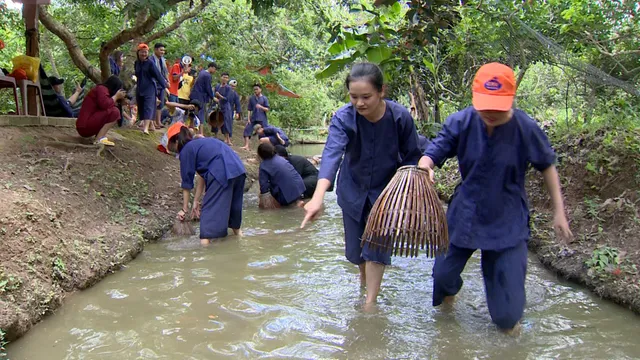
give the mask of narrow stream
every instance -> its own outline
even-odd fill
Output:
[[[142,254],[124,270],[110,276],[92,288],[70,297],[59,311],[36,326],[24,337],[7,347],[11,360],[58,359],[253,359],[257,358],[342,359],[640,359],[640,318],[628,311],[593,296],[586,290],[560,281],[531,258],[527,280],[527,304],[522,335],[515,339],[502,335],[491,325],[485,300],[478,253],[469,263],[464,274],[465,284],[451,314],[431,307],[431,272],[433,261],[423,256],[413,259],[393,258],[393,266],[387,270],[377,311],[368,314],[362,311],[363,294],[359,288],[357,270],[344,259],[341,213],[333,193],[329,194],[325,216],[304,231],[298,229],[304,213],[299,209],[261,211],[257,209],[257,197],[252,192],[245,199],[244,238],[232,237],[202,249],[197,238],[168,239],[147,246]],[[306,146],[292,152],[307,155],[320,154],[322,146]]]

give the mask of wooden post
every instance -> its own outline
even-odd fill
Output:
[[[38,8],[36,4],[25,4],[23,6],[23,18],[25,23],[26,33],[25,31],[26,41],[26,55],[39,58],[40,54],[39,47],[38,14]],[[28,107],[26,110],[26,115],[37,115],[38,111],[38,104],[36,96],[37,96],[36,90],[32,87],[28,87],[27,92],[27,99]]]
[[[13,3],[22,3],[23,5],[22,13],[25,25],[26,47],[26,55],[40,58],[38,20],[38,4],[49,4],[51,0],[14,0]],[[37,110],[38,102],[36,96],[36,90],[30,87],[27,92],[28,108],[26,111],[27,115],[37,115]]]

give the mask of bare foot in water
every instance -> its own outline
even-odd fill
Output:
[[[239,149],[243,150],[250,151],[249,147],[242,147]]]
[[[241,229],[232,229],[233,232],[235,236],[242,237],[243,235],[243,233]]]
[[[377,309],[377,304],[374,302],[365,302],[365,303],[363,306],[363,311],[367,313],[372,313],[376,311]]]
[[[209,239],[200,239],[200,241],[201,245],[206,247],[206,245],[207,247],[210,243]]]
[[[454,295],[452,296],[447,296],[443,299],[442,306],[443,311],[451,311],[453,310],[456,299],[456,296]]]
[[[502,332],[506,335],[513,337],[518,337],[521,333],[522,326],[521,325],[519,321],[513,328],[509,329],[500,329],[501,333]]]
[[[296,205],[297,207],[302,208],[303,208],[305,204],[304,201],[300,200],[296,203]]]

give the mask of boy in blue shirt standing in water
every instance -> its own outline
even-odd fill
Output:
[[[562,240],[567,241],[572,237],[565,213],[557,170],[554,164],[556,156],[545,134],[533,119],[521,110],[512,108],[517,86],[512,68],[498,63],[490,63],[481,67],[476,74],[473,85],[473,106],[451,115],[438,135],[427,147],[418,165],[428,170],[433,181],[433,167],[441,165],[448,159],[457,155],[462,181],[452,197],[447,213],[450,241],[448,253],[437,257],[433,271],[433,306],[451,303],[463,284],[461,274],[470,256],[479,248],[482,253],[481,263],[489,312],[494,323],[505,333],[517,334],[525,303],[525,281],[527,266],[527,243],[530,235],[529,214],[525,189],[525,176],[529,164],[542,173],[553,204],[555,232]]]

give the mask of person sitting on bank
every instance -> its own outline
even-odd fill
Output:
[[[95,144],[100,144],[108,146],[116,145],[106,137],[107,132],[116,124],[121,117],[117,104],[120,101],[125,98],[127,92],[122,89],[123,85],[122,81],[116,76],[111,75],[105,82],[94,87],[86,96],[76,122],[76,128],[79,135],[83,137],[96,137]]]
[[[189,120],[188,115],[188,111],[194,112],[195,111],[197,112],[201,106],[199,101],[193,99],[192,103],[187,105],[175,102],[167,101],[165,105],[167,112],[168,118],[167,122],[171,125],[177,122],[181,122],[186,124],[187,120]],[[198,123],[199,126],[199,120]]]
[[[64,83],[64,79],[51,76],[48,79],[57,96],[65,117],[72,118],[79,114],[74,114],[72,107],[75,103],[82,92],[82,88],[76,85],[76,89],[73,95],[67,100],[64,96],[64,89],[63,85]]]
[[[257,152],[261,162],[259,169],[259,174],[260,194],[270,193],[282,207],[294,204],[300,206],[302,203],[301,197],[305,190],[305,185],[301,176],[287,160],[277,155],[274,146],[269,143],[263,143],[259,145]]]
[[[273,146],[280,145],[287,147],[290,145],[289,139],[282,129],[274,126],[269,125],[264,127],[260,124],[256,124],[254,127],[254,135],[258,135],[261,143],[269,143],[273,145]]]
[[[317,184],[319,171],[308,159],[302,156],[298,155],[289,154],[286,148],[281,145],[276,145],[275,148],[277,155],[286,159],[294,168],[302,178],[305,186],[305,190],[303,194],[303,198],[308,199],[312,197]]]

